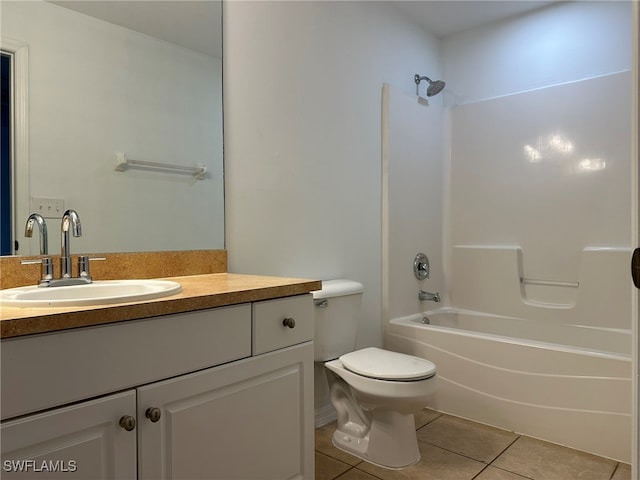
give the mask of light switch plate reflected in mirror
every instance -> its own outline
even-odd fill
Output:
[[[65,210],[65,203],[64,199],[51,198],[31,197],[30,202],[30,213],[37,213],[41,215],[45,218],[61,218]]]

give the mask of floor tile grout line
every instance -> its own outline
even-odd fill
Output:
[[[526,476],[526,475],[508,470],[504,468],[489,464],[488,467],[490,466],[495,469],[518,476],[519,477],[526,480],[536,480],[532,477]]]
[[[472,480],[477,479],[485,470],[489,468],[490,464],[485,464],[483,468],[475,475],[470,479]]]
[[[355,465],[350,464],[339,458],[329,454],[316,449],[314,452],[321,455],[333,460],[337,461],[349,467],[354,467]],[[361,463],[360,461],[358,464]]]
[[[511,442],[496,456],[495,456],[491,462],[488,463],[491,465],[510,448],[523,436],[520,434],[516,434],[514,431],[513,433],[518,436]],[[511,472],[514,473],[516,472]]]
[[[423,428],[429,425],[439,418],[441,418],[444,414],[438,412],[438,415],[434,418],[433,418],[423,425],[415,429],[416,431],[417,432]]]
[[[337,450],[341,453],[349,455],[358,463],[352,464],[347,462],[342,459],[327,452],[322,451],[314,448],[314,452],[315,452],[349,466],[350,468],[354,468],[363,463],[365,461],[349,453],[341,450]]]
[[[615,476],[618,469],[620,468],[621,462],[617,462],[616,466],[613,471],[611,475],[609,480],[613,480],[613,479]]]
[[[349,472],[353,470],[357,470],[370,476],[373,478],[380,480],[384,480],[379,477],[363,470],[357,468],[357,466],[351,466],[353,467],[344,472],[334,479],[335,480],[339,480],[340,477],[347,474]],[[363,462],[359,462],[361,463],[357,465],[359,465]]]
[[[435,448],[451,453],[487,466],[491,465],[491,463],[499,457],[495,457],[491,462],[488,462],[474,458],[459,452],[445,448],[439,445],[434,444],[423,440],[418,439],[418,443],[423,443]],[[510,445],[505,448],[498,456],[499,456],[515,442],[515,439]],[[509,473],[515,473],[514,471]]]

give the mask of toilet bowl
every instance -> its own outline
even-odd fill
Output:
[[[377,465],[394,469],[404,468],[418,462],[420,458],[413,414],[425,406],[428,398],[435,390],[435,365],[424,359],[371,347],[346,354],[324,364],[333,373],[329,377],[331,401],[337,413],[337,429],[332,439],[336,447]]]
[[[337,428],[333,436],[333,443],[336,447],[374,464],[391,469],[399,469],[417,463],[420,458],[413,414],[421,409],[428,403],[427,399],[435,390],[435,365],[430,361],[417,357],[373,347],[355,350],[356,335],[363,287],[360,283],[347,280],[323,281],[323,289],[313,292],[316,309],[314,346],[316,361],[324,363],[329,390],[329,397],[337,415]]]

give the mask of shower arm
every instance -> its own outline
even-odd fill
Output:
[[[419,96],[419,86],[422,80],[428,80],[428,78],[426,77],[420,77],[420,75],[416,74],[414,75],[414,79],[416,86],[416,95]]]
[[[421,81],[425,80],[430,83],[431,83],[431,79],[426,76],[421,76],[417,74],[414,75],[414,79],[416,86],[416,95],[419,95],[419,86],[421,82]]]

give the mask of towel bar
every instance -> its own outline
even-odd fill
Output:
[[[180,173],[189,173],[197,179],[204,179],[207,170],[204,166],[197,167],[185,166],[163,163],[128,159],[124,153],[117,153],[114,170],[119,171],[125,171],[130,166],[136,166],[140,167],[174,171]]]

